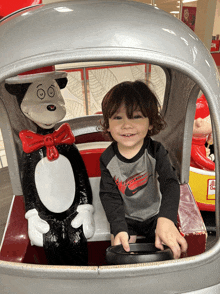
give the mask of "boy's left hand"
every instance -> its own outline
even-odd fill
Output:
[[[177,259],[179,258],[182,252],[186,252],[188,246],[186,241],[184,237],[180,234],[178,230],[172,221],[166,218],[162,217],[158,218],[157,223],[155,235],[155,246],[159,249],[164,250],[163,244],[167,245],[172,251],[173,253],[174,258]]]

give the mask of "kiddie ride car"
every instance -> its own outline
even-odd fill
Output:
[[[215,193],[216,185],[215,176],[215,172],[193,167],[190,167],[190,173],[189,184],[195,199],[197,203],[200,210],[203,211],[209,211],[214,212],[215,210]]]
[[[215,211],[215,166],[213,150],[212,128],[211,124],[210,115],[208,104],[205,98],[204,93],[197,99],[196,106],[196,110],[194,122],[192,142],[189,183],[191,190],[200,210],[203,211]]]
[[[28,8],[2,19],[0,26],[1,53],[0,58],[0,120],[7,156],[9,170],[14,197],[1,249],[0,274],[0,293],[73,293],[120,292],[133,293],[207,293],[220,290],[220,245],[218,240],[213,248],[205,253],[206,231],[201,216],[188,185],[191,143],[196,101],[200,90],[204,93],[208,102],[213,125],[216,171],[216,238],[219,239],[219,183],[220,127],[219,82],[218,71],[210,54],[202,43],[193,32],[181,22],[170,15],[154,7],[140,3],[123,1],[82,1],[56,3]],[[106,265],[105,260],[105,252],[109,244],[109,228],[98,195],[100,173],[99,166],[99,158],[106,145],[96,127],[101,115],[86,116],[68,121],[85,164],[93,194],[95,232],[92,238],[88,239],[88,266],[47,265],[44,253],[41,247],[31,246],[27,232],[23,196],[23,190],[20,179],[22,162],[22,145],[18,134],[25,129],[36,131],[36,126],[23,114],[16,98],[6,84],[13,84],[13,79],[25,72],[54,65],[80,62],[82,67],[85,62],[96,62],[98,61],[107,62],[114,61],[146,63],[159,65],[166,75],[166,87],[162,111],[168,126],[156,139],[161,141],[168,150],[173,164],[178,173],[181,189],[181,199],[178,214],[178,226],[188,243],[187,256],[177,260],[121,265]],[[53,97],[53,87],[46,94]],[[25,99],[23,90],[21,104]],[[48,231],[48,227],[44,226],[44,232]],[[39,91],[40,98],[44,93]],[[56,129],[62,124],[58,123]],[[50,105],[50,110],[55,108]],[[59,88],[57,83],[55,89]]]

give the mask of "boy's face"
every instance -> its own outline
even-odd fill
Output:
[[[152,127],[149,123],[149,119],[143,116],[142,112],[138,110],[134,111],[133,118],[130,119],[127,117],[125,105],[123,103],[118,110],[109,120],[109,126],[108,130],[113,138],[118,144],[118,148],[121,153],[127,153],[131,152],[131,154],[136,154],[141,148],[148,131],[152,129]]]

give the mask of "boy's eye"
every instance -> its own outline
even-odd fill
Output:
[[[143,118],[143,115],[137,114],[138,115],[134,115],[133,118],[136,119]]]
[[[113,119],[118,120],[120,120],[122,117],[118,115],[116,116],[114,116]]]

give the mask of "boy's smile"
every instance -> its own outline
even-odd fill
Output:
[[[130,119],[127,117],[125,105],[123,103],[118,110],[109,120],[109,126],[108,130],[111,134],[114,140],[118,143],[118,147],[119,151],[124,157],[128,158],[132,158],[138,153],[142,146],[145,138],[148,132],[153,127],[149,123],[149,119],[143,116],[142,112],[136,109],[133,113],[133,118]]]

